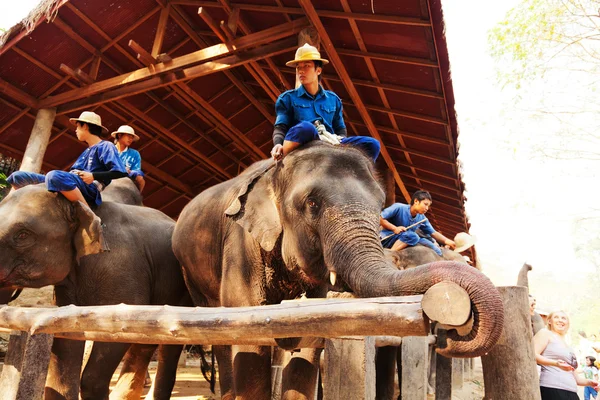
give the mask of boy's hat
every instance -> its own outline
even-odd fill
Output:
[[[286,66],[295,67],[297,63],[305,61],[321,61],[324,65],[329,63],[329,61],[325,59],[321,58],[320,52],[317,49],[317,48],[306,43],[302,46],[298,48],[295,54],[295,59],[290,61],[286,62]]]
[[[465,232],[460,232],[455,236],[454,240],[456,247],[454,251],[459,253],[464,251],[471,247],[475,244],[475,240],[474,237]]]
[[[137,134],[136,135],[133,128],[127,125],[123,125],[119,127],[117,131],[112,132],[111,135],[114,139],[118,133],[128,134],[134,136],[134,141],[138,141],[140,138]]]
[[[70,122],[74,125],[78,122],[82,122],[98,126],[102,129],[102,133],[104,134],[108,133],[108,129],[102,125],[101,121],[101,117],[97,114],[93,112],[89,111],[85,111],[81,113],[80,118],[70,118]]]

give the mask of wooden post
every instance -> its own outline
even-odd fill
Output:
[[[537,374],[530,321],[527,288],[520,286],[498,287],[503,300],[506,318],[503,332],[498,342],[487,355],[481,357],[484,377],[485,399],[489,400],[504,399],[523,399],[540,400],[539,378]]]
[[[342,399],[349,400],[374,400],[376,392],[375,387],[375,343],[372,337],[353,339],[330,339],[325,341],[325,377],[324,400],[331,400]]]
[[[464,359],[463,362],[463,367],[464,375],[463,377],[465,381],[469,381],[473,379],[472,363],[472,359]]]
[[[33,128],[24,154],[20,169],[22,171],[39,173],[41,171],[42,163],[46,149],[48,145],[51,134],[51,130],[53,125],[56,114],[56,108],[49,108],[47,109],[40,109],[37,113]]]
[[[452,361],[452,386],[457,389],[461,389],[463,385],[464,378],[463,363],[463,359],[453,358]]]
[[[282,395],[282,374],[284,365],[285,357],[285,351],[277,346],[274,347],[272,352],[271,381],[272,388],[271,391],[271,400],[280,400]]]
[[[405,337],[402,341],[402,352],[401,350],[402,368],[401,388],[400,392],[402,400],[406,400],[427,399],[427,378],[429,367],[429,357],[428,359],[429,344],[426,337]]]
[[[435,400],[451,400],[452,396],[452,359],[436,354],[436,369],[435,392]]]
[[[0,400],[42,400],[51,350],[53,335],[43,334],[30,336],[25,332],[20,332],[11,334],[9,343],[9,347],[0,379]]]

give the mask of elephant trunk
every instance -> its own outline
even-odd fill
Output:
[[[331,221],[325,229],[323,244],[325,264],[339,275],[359,297],[402,296],[423,294],[432,286],[443,281],[454,282],[466,290],[471,300],[473,316],[473,328],[467,336],[461,336],[454,330],[449,331],[447,347],[436,349],[439,354],[449,357],[476,357],[485,354],[496,344],[503,330],[504,313],[502,300],[498,291],[489,279],[476,269],[465,264],[451,261],[439,261],[402,271],[397,270],[384,256],[377,229],[377,213],[374,217],[366,210],[355,209],[350,209],[332,211],[325,220]]]

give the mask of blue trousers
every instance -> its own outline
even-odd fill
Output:
[[[314,140],[320,140],[318,133],[314,125],[307,121],[303,121],[289,129],[285,137],[285,140],[297,143],[304,144]],[[376,160],[380,152],[380,142],[373,138],[366,136],[352,136],[341,139],[341,144],[345,144],[355,146],[363,151],[374,161]]]
[[[590,395],[595,398],[597,398],[598,392],[591,387],[587,386],[584,389],[584,400],[590,400]]]
[[[89,206],[99,206],[102,202],[101,196],[96,185],[92,184],[87,184],[77,175],[67,172],[58,170],[54,170],[45,175],[21,171],[13,172],[6,180],[13,188],[18,189],[28,185],[45,183],[49,191],[54,192],[71,191],[78,187]]]
[[[425,238],[418,236],[416,232],[410,231],[406,231],[389,237],[385,239],[382,243],[384,248],[392,248],[393,244],[398,240],[403,242],[410,246],[414,246],[420,244],[425,246],[435,251],[438,256],[442,256],[442,251],[436,244],[429,240]]]

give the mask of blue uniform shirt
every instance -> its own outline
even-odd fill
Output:
[[[332,91],[324,90],[320,85],[320,90],[314,97],[305,90],[303,85],[296,89],[287,91],[281,94],[277,100],[275,106],[277,117],[274,125],[284,124],[288,129],[303,121],[306,121],[312,124],[316,119],[324,124],[328,132],[333,133],[346,128],[343,118],[342,111],[342,104],[340,98]]]
[[[118,153],[119,157],[124,165],[124,166],[128,168],[132,171],[137,170],[141,170],[141,158],[140,154],[137,150],[128,148],[122,152]]]
[[[402,226],[407,227],[426,218],[423,214],[418,214],[413,218],[410,212],[410,206],[406,204],[396,203],[382,211],[381,217],[396,226]],[[419,228],[424,233],[428,235],[435,233],[435,231],[428,220],[407,230],[414,232]],[[394,232],[385,229],[380,232],[381,239],[390,235]]]
[[[71,168],[72,171],[74,169],[89,172],[102,172],[117,171],[127,173],[125,168],[119,157],[117,148],[113,143],[106,141],[102,141],[88,148],[80,155]],[[106,185],[110,184],[111,180],[102,182]]]

